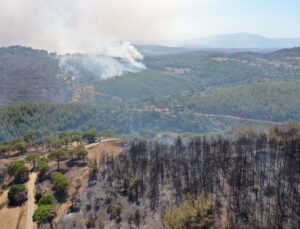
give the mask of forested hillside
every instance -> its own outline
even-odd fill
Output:
[[[300,121],[300,82],[275,82],[271,83],[260,83],[244,86],[239,86],[223,89],[211,90],[204,93],[195,92],[191,94],[185,95],[169,96],[157,99],[142,99],[127,103],[120,101],[111,102],[107,104],[98,105],[74,103],[68,104],[54,104],[32,103],[18,104],[7,106],[0,108],[0,139],[3,140],[21,136],[28,130],[35,129],[58,131],[71,130],[84,131],[94,127],[99,131],[107,129],[111,129],[118,134],[133,134],[144,135],[168,131],[180,133],[188,132],[195,133],[221,132],[230,131],[241,125],[252,125],[262,129],[269,125],[284,122],[291,119]]]
[[[144,71],[139,73],[129,73],[121,77],[115,79],[102,81],[95,84],[95,92],[100,92],[109,95],[115,96],[125,100],[133,99],[137,99],[143,97],[159,97],[164,96],[171,95],[194,89],[195,87],[191,82],[179,76],[174,75],[151,69],[148,69]]]
[[[231,115],[246,118],[275,121],[283,121],[291,119],[300,120],[299,110],[300,112],[300,82],[282,82],[265,83],[258,83],[247,85],[211,90],[204,92],[197,92],[186,95],[171,96],[155,100],[148,100],[144,101],[146,107],[152,106],[161,109],[169,109],[171,113],[175,114],[179,112],[224,115]]]
[[[300,70],[299,66],[300,62],[300,48],[294,48],[292,49],[285,49],[266,54],[258,53],[239,53],[229,54],[198,51],[174,55],[155,57],[146,57],[145,59],[146,65],[150,68],[168,72],[186,77],[194,81],[199,83],[200,88],[215,86],[222,87],[228,85],[249,84],[247,83],[258,82],[273,80],[296,80],[300,78]]]
[[[222,128],[222,130],[230,129],[240,125],[241,121],[220,120],[224,123],[218,125],[208,118],[195,116],[192,114],[179,114],[176,116],[165,114],[155,110],[145,111],[141,111],[136,108],[127,106],[120,104],[115,105],[99,106],[84,104],[57,104],[27,103],[25,104],[16,104],[4,107],[0,109],[0,141],[22,136],[28,131],[33,129],[48,130],[55,132],[68,130],[81,131],[87,130],[91,128],[95,128],[99,131],[107,129],[111,129],[117,134],[137,134],[144,135],[152,133],[157,133],[165,131],[205,133],[215,131],[215,128]]]
[[[0,105],[9,104],[19,102],[31,102],[35,101],[50,102],[61,102],[70,100],[70,96],[64,80],[57,77],[58,76],[59,64],[54,54],[49,53],[43,50],[36,50],[29,48],[18,46],[14,46],[6,48],[0,48],[0,78],[1,82],[0,87]]]
[[[276,81],[298,81],[300,78],[300,48],[278,50],[268,54],[247,52],[228,54],[214,51],[193,51],[177,54],[154,56],[146,56],[144,60],[148,70],[138,73],[128,74],[124,77],[117,78],[116,80],[99,82],[95,82],[95,92],[102,93],[112,96],[116,96],[125,99],[139,99],[141,96],[146,97],[156,97],[181,93],[199,91],[205,91],[210,88],[219,88],[263,82]],[[101,101],[100,97],[94,101]]]
[[[264,128],[269,125],[284,122],[290,119],[299,120],[300,76],[300,48],[278,50],[271,53],[254,53],[248,52],[227,54],[213,51],[194,51],[158,56],[146,56],[144,60],[147,69],[138,73],[128,73],[120,77],[108,80],[89,80],[77,82],[64,81],[61,77],[57,55],[43,51],[17,46],[0,49],[1,66],[0,70],[1,84],[0,105],[21,102],[42,102],[18,104],[0,107],[0,140],[9,139],[23,135],[27,131],[33,129],[48,129],[52,131],[67,130],[86,130],[94,127],[99,131],[106,129],[111,129],[118,134],[127,134],[144,135],[168,131],[180,133],[188,132],[195,133],[204,133],[215,132],[219,133],[230,132],[237,126],[250,124],[260,128]]]
[[[176,48],[173,54],[150,56],[145,56],[144,63],[148,69],[138,73],[128,73],[113,80],[100,81],[91,79],[86,76],[79,76],[82,80],[78,83],[66,82],[61,77],[59,65],[59,57],[53,53],[48,53],[43,50],[36,50],[19,46],[0,48],[0,74],[1,84],[0,105],[9,104],[17,102],[68,102],[74,100],[74,95],[80,101],[92,103],[100,103],[111,100],[113,96],[123,100],[139,99],[143,97],[158,97],[193,91],[204,91],[212,87],[224,87],[262,82],[283,80],[296,81],[300,79],[300,48],[285,49],[266,54],[246,52],[229,54],[215,51],[188,51],[176,54]],[[88,95],[77,89],[85,85],[93,88]],[[82,70],[81,75],[86,71]]]

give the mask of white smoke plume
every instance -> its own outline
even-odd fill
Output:
[[[144,70],[145,66],[139,61],[143,59],[143,57],[129,42],[111,41],[107,43],[104,50],[100,50],[97,52],[101,54],[90,53],[78,54],[67,54],[58,56],[60,61],[60,75],[67,80],[75,81],[79,82],[87,80],[103,80],[112,78],[123,75],[123,73],[128,72],[138,72]]]
[[[79,82],[87,80],[95,81],[96,80],[103,80],[113,78],[117,76],[121,76],[124,72],[138,72],[144,70],[145,66],[140,62],[130,56],[127,58],[118,58],[110,56],[91,54],[69,54],[58,57],[60,58],[60,75],[65,79],[69,81],[74,81]]]
[[[38,49],[43,49],[60,54],[75,53],[92,54],[85,61],[91,60],[93,66],[97,65],[102,67],[102,74],[99,78],[108,78],[115,74],[120,75],[125,71],[137,71],[143,69],[142,65],[139,61],[142,57],[140,53],[128,42],[123,42],[122,40],[140,41],[149,42],[157,40],[166,40],[176,37],[179,28],[176,23],[179,17],[199,3],[213,2],[218,0],[99,0],[0,0],[0,46],[19,45],[28,46]],[[72,57],[69,55],[63,58],[61,65],[65,67],[70,62],[65,60]]]
[[[70,79],[75,79],[84,80],[85,76],[93,76],[94,79],[106,79],[121,75],[125,72],[135,72],[143,70],[146,67],[140,62],[143,58],[141,54],[129,42],[118,40],[113,33],[107,32],[105,28],[114,24],[102,24],[108,17],[107,13],[101,6],[109,7],[109,1],[102,1],[87,0],[83,1],[75,0],[53,0],[49,1],[45,0],[4,0],[0,2],[0,46],[19,45],[23,45],[58,53],[60,60],[61,74]],[[74,55],[80,53],[85,55]]]

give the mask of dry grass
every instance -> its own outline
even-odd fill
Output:
[[[19,207],[7,207],[7,203],[8,201],[7,196],[8,190],[5,190],[0,196],[0,206],[3,205],[4,206],[0,211],[0,221],[1,223],[0,228],[25,228],[27,216],[27,212],[28,204],[27,202],[23,205]],[[112,139],[107,141],[102,142],[88,149],[88,159],[95,159],[99,160],[102,154],[115,155],[115,156],[122,152],[124,148],[120,146],[123,141],[116,139]],[[81,181],[82,185],[78,192],[83,192],[86,188],[88,180],[88,167],[78,167],[75,169],[71,169],[68,173],[68,177],[73,177],[70,180],[71,184],[70,193],[74,190],[74,182],[78,177]],[[61,205],[57,211],[57,216],[54,222],[56,223],[60,221],[62,217],[66,214],[71,205],[70,200]],[[17,160],[24,160],[25,155],[19,155],[21,156],[12,157],[4,159],[1,162],[9,164]],[[55,168],[56,162],[53,161],[49,163],[50,168]],[[71,147],[76,147],[77,143],[73,142]],[[47,193],[52,191],[42,190]],[[34,229],[38,227],[34,224]]]
[[[25,228],[26,221],[27,215],[27,203],[21,206],[17,207],[8,207],[7,205],[8,201],[7,196],[8,190],[5,190],[0,197],[0,205],[4,204],[4,206],[0,211],[0,219],[1,225],[0,223],[0,228],[10,229],[19,228]],[[35,226],[34,229],[36,228]]]
[[[106,142],[101,142],[88,150],[88,158],[90,159],[94,159],[96,158],[98,162],[98,159],[104,154],[112,155],[116,156],[121,153],[124,149],[124,148],[119,145],[122,143],[122,140],[116,139],[115,140],[105,141]]]

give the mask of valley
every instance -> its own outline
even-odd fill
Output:
[[[300,52],[299,48],[284,49],[266,53],[245,52],[225,53],[215,50],[180,50],[180,53],[168,53],[145,56],[143,61],[147,69],[137,73],[128,73],[115,79],[99,80],[87,77],[86,81],[71,81],[58,77],[60,70],[58,66],[59,58],[54,54],[22,47],[1,48],[2,58],[9,56],[13,58],[20,56],[19,77],[25,75],[34,81],[42,67],[46,77],[40,77],[39,81],[47,86],[43,92],[37,92],[34,88],[35,83],[27,84],[23,95],[17,95],[22,88],[15,84],[15,88],[8,92],[9,84],[5,77],[15,77],[19,75],[9,67],[16,64],[13,59],[6,59],[8,65],[1,69],[6,73],[0,75],[1,79],[4,83],[1,95],[7,105],[0,108],[0,139],[4,140],[20,136],[32,128],[47,129],[51,131],[66,130],[75,130],[84,131],[91,128],[95,128],[99,131],[111,128],[116,134],[137,135],[144,135],[169,131],[180,133],[189,132],[196,134],[212,133],[216,130],[220,133],[228,133],[238,126],[254,123],[256,127],[265,128],[273,122],[282,123],[291,119],[299,121],[299,85],[300,73],[299,64]],[[27,67],[30,62],[34,63],[30,72]],[[43,58],[48,61],[49,68],[42,62]],[[39,96],[44,95],[46,91],[50,94],[43,98]],[[13,119],[18,114],[23,118]],[[24,104],[8,105],[15,102]],[[64,113],[66,118],[62,118],[60,113]],[[50,85],[47,80],[52,81]]]
[[[137,72],[131,72],[104,80],[99,80],[94,72],[78,68],[81,75],[74,77],[74,72],[62,71],[59,66],[61,56],[45,51],[15,46],[0,49],[0,60],[6,60],[0,69],[1,87],[0,102],[0,219],[6,227],[19,229],[46,228],[64,229],[73,228],[141,228],[145,229],[160,228],[172,229],[185,228],[297,228],[299,220],[299,182],[300,104],[300,48],[261,52],[224,52],[220,50],[174,49],[157,46],[151,53],[146,46],[141,47],[145,52],[143,63],[148,69]]]
[[[0,229],[300,229],[300,1],[220,0],[50,0],[0,0]]]

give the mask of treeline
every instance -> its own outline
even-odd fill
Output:
[[[40,130],[43,132],[54,134],[59,131],[76,131],[83,132],[92,128],[95,128],[99,131],[109,129],[109,125],[113,129],[117,129],[121,132],[127,125],[122,114],[118,109],[118,107],[104,106],[96,106],[85,104],[58,104],[36,103],[24,103],[22,104],[16,104],[5,106],[0,109],[0,141],[12,139],[18,137],[22,137],[27,131],[34,130]],[[111,113],[115,113],[112,116]]]
[[[104,155],[102,159],[99,173],[95,172],[97,179],[104,182],[104,187],[112,193],[118,192],[123,196],[127,196],[129,202],[136,202],[147,199],[152,210],[163,209],[163,200],[166,195],[175,204],[167,212],[164,221],[166,228],[207,228],[214,222],[214,228],[224,227],[229,228],[298,228],[300,224],[300,194],[299,190],[300,178],[300,127],[298,123],[290,122],[284,127],[273,126],[266,132],[255,132],[251,127],[245,127],[237,130],[233,138],[227,139],[222,137],[214,138],[203,137],[195,139],[185,145],[179,137],[173,145],[166,145],[154,142],[133,142],[129,150],[116,157]],[[170,227],[170,222],[176,222],[175,226]],[[206,205],[205,210],[200,208]],[[175,207],[182,205],[181,209]]]
[[[0,142],[0,158],[7,157],[11,156],[12,153],[15,153],[12,156],[22,155],[23,154],[34,149],[37,152],[43,151],[45,152],[53,150],[57,150],[63,147],[67,148],[75,142],[79,145],[83,143],[83,142],[88,144],[93,143],[100,137],[113,137],[114,133],[110,130],[105,130],[99,133],[97,133],[95,129],[91,129],[83,133],[75,131],[62,131],[54,134],[50,132],[46,131],[35,130],[27,131],[23,137],[15,138],[11,140],[7,140]],[[35,162],[37,154],[31,155],[32,159],[28,158],[29,161],[33,160]],[[33,167],[35,168],[35,163]]]
[[[191,113],[184,113],[173,115],[166,114],[155,110],[139,110],[135,103],[131,104],[121,103],[106,105],[76,104],[56,104],[34,103],[24,103],[11,105],[0,108],[0,141],[12,139],[18,137],[22,137],[27,131],[34,130],[39,130],[46,132],[56,133],[58,131],[76,131],[83,132],[94,127],[99,132],[110,129],[118,135],[123,134],[145,135],[167,131],[172,131],[180,133],[184,132],[205,133],[213,131],[214,124],[208,118],[195,116]],[[230,122],[223,124],[227,127],[237,127],[241,122]]]

